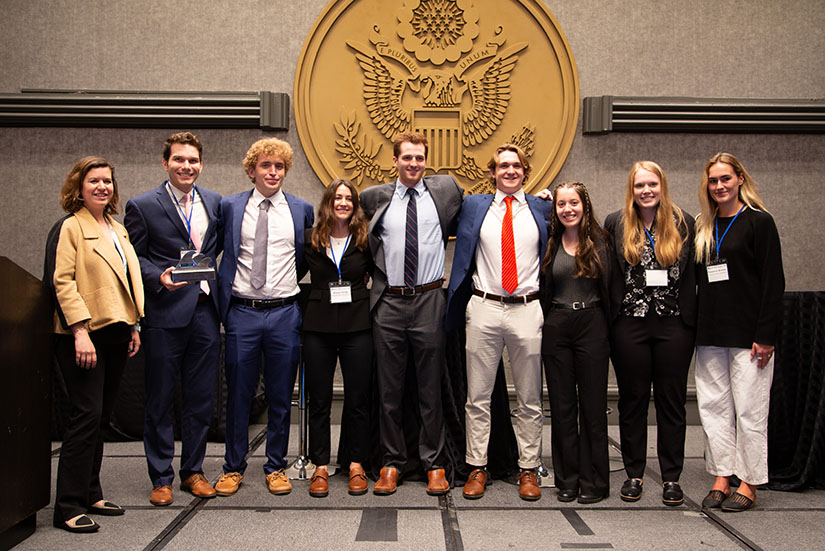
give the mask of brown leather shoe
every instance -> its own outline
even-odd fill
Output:
[[[196,497],[205,498],[214,498],[216,494],[215,490],[212,486],[206,479],[202,473],[194,473],[185,480],[181,482],[181,489],[189,492]]]
[[[328,474],[326,470],[316,469],[311,478],[309,493],[310,496],[320,498],[328,496]]]
[[[489,477],[489,473],[483,468],[477,468],[471,472],[463,489],[463,496],[467,499],[480,499],[484,494],[486,485],[490,484]]]
[[[275,495],[285,495],[291,493],[292,486],[283,468],[266,475],[267,485],[270,492]]]
[[[519,494],[522,499],[528,501],[535,501],[541,498],[541,489],[539,485],[535,471],[527,469],[523,470],[519,476]]]
[[[445,469],[441,468],[435,468],[437,469],[432,469],[427,472],[428,478],[428,484],[426,490],[427,494],[433,496],[438,496],[445,495],[450,489],[449,483],[445,477]]]
[[[242,482],[244,475],[238,472],[231,472],[229,473],[223,473],[215,485],[216,494],[220,496],[230,496],[235,494],[238,490]]]
[[[173,501],[173,493],[171,485],[164,485],[162,486],[154,487],[150,496],[150,503],[156,506],[169,506]]]
[[[400,482],[398,470],[393,467],[385,467],[380,470],[380,477],[374,487],[373,494],[381,496],[390,495],[395,493]]]
[[[355,496],[363,495],[367,492],[368,486],[368,479],[362,467],[358,466],[359,467],[351,467],[349,473],[349,494]]]

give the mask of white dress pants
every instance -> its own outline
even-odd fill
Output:
[[[714,476],[727,476],[734,475],[751,485],[768,483],[767,453],[767,435],[770,395],[774,366],[774,356],[762,370],[757,367],[757,358],[750,360],[750,349],[707,346],[697,346],[695,373],[698,405],[705,438],[705,458],[707,471]]]
[[[466,431],[466,462],[477,467],[486,466],[491,423],[490,418],[491,396],[504,346],[508,349],[510,364],[518,402],[514,428],[519,450],[519,468],[532,469],[538,467],[540,459],[542,419],[541,402],[541,348],[543,316],[539,300],[535,300],[526,304],[505,304],[473,295],[468,303],[466,314],[467,397],[465,409]]]

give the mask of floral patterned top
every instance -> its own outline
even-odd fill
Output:
[[[650,312],[659,317],[676,316],[680,315],[679,306],[679,288],[680,270],[678,261],[666,268],[668,280],[668,286],[647,286],[645,271],[649,269],[658,270],[662,269],[655,257],[654,249],[649,238],[645,238],[644,245],[640,262],[635,266],[629,266],[624,276],[624,292],[620,314],[631,317],[646,317]],[[655,222],[649,231],[655,243],[656,235]]]

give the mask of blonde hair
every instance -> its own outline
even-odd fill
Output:
[[[623,231],[623,253],[627,263],[633,266],[639,265],[646,238],[638,208],[634,200],[634,182],[636,174],[641,170],[646,170],[656,175],[660,182],[660,196],[655,218],[655,222],[657,234],[654,250],[657,261],[663,268],[678,262],[685,239],[680,235],[677,223],[681,227],[685,227],[685,221],[681,209],[676,208],[671,201],[666,177],[662,169],[657,163],[650,161],[641,161],[634,164],[628,176],[625,203],[622,213]]]
[[[265,138],[257,141],[251,146],[243,160],[243,166],[245,174],[249,175],[249,170],[255,168],[260,156],[278,157],[283,160],[285,167],[287,173],[292,166],[293,151],[289,143],[277,138]]]
[[[709,171],[712,166],[718,163],[722,163],[731,166],[737,176],[741,179],[742,183],[739,187],[738,196],[739,200],[750,208],[768,212],[757,192],[756,182],[747,171],[737,157],[730,153],[720,152],[711,157],[705,165],[699,190],[699,200],[702,211],[696,219],[695,252],[697,262],[708,263],[711,258],[711,252],[714,248],[714,224],[719,208],[717,203],[711,196],[708,189]]]

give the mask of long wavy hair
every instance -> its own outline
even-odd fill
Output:
[[[349,230],[357,248],[362,251],[366,250],[368,243],[368,225],[366,217],[361,209],[357,188],[347,179],[334,179],[326,189],[322,197],[318,213],[318,217],[312,233],[311,245],[317,252],[330,246],[330,234],[335,225],[334,208],[335,196],[338,188],[342,185],[348,188],[352,194],[353,204],[353,212],[349,221]]]
[[[596,219],[590,198],[585,185],[580,182],[562,182],[555,187],[552,194],[553,204],[549,229],[549,237],[547,247],[542,264],[543,274],[552,261],[561,242],[565,227],[559,219],[556,208],[557,197],[560,189],[571,189],[575,191],[582,202],[583,212],[578,234],[578,243],[575,257],[576,273],[574,277],[582,277],[594,279],[601,277],[603,270],[597,251],[597,243],[601,245],[605,242],[605,232]]]
[[[719,152],[711,157],[705,165],[699,190],[699,200],[701,207],[701,212],[697,218],[695,226],[696,232],[695,241],[697,262],[706,263],[710,261],[715,242],[714,233],[714,223],[719,209],[718,205],[708,191],[709,169],[718,162],[730,165],[736,174],[742,181],[738,194],[739,200],[750,208],[768,212],[757,191],[757,184],[735,155],[729,153]]]
[[[660,198],[655,217],[656,235],[655,255],[658,262],[663,268],[678,262],[688,232],[686,230],[684,239],[679,232],[679,227],[685,228],[685,220],[681,210],[675,207],[670,198],[667,180],[662,168],[656,163],[651,161],[641,161],[634,164],[628,176],[626,191],[625,204],[622,212],[623,232],[623,254],[629,265],[634,266],[639,265],[646,238],[638,206],[634,200],[634,179],[639,170],[646,170],[656,175],[660,182]]]

